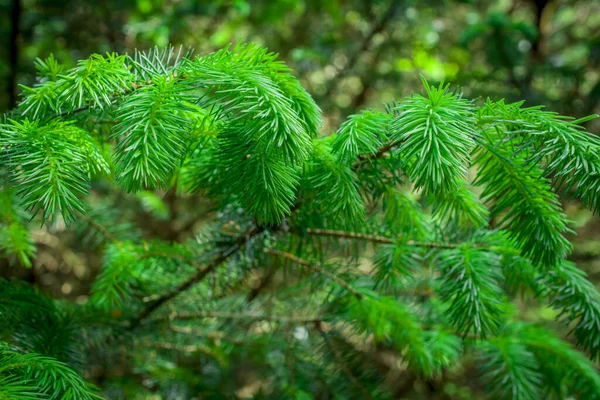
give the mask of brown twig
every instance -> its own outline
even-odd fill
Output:
[[[378,148],[375,153],[367,154],[362,154],[358,155],[357,160],[354,164],[352,168],[355,172],[356,171],[361,168],[365,163],[386,157],[393,148],[401,144],[404,141],[398,140],[390,140],[385,144]]]
[[[305,230],[307,234],[315,236],[332,237],[351,239],[364,240],[382,244],[393,244],[397,242],[392,238],[378,235],[374,235],[350,232],[335,230],[309,228]],[[431,248],[452,249],[460,247],[460,244],[449,244],[430,242],[418,242],[410,240],[404,244],[411,246],[418,247]],[[482,245],[478,244],[474,244],[473,247],[485,247]]]
[[[90,225],[100,232],[103,235],[110,241],[115,243],[119,241],[116,237],[101,224],[96,221],[90,217],[82,213],[80,213],[80,217]]]
[[[170,315],[153,318],[149,321],[155,322],[179,320],[188,320],[212,318],[218,319],[233,320],[241,319],[258,320],[274,322],[278,322],[312,324],[323,321],[321,317],[286,316],[251,313],[235,313],[210,311],[208,312],[174,313],[170,314]]]
[[[319,273],[326,276],[334,281],[354,295],[357,299],[362,299],[363,295],[357,291],[349,284],[338,276],[315,264],[313,264],[303,259],[292,254],[277,250],[273,249],[269,249],[265,248],[264,251],[269,254],[273,254],[273,255],[288,259],[296,263]]]
[[[144,341],[137,344],[147,347],[161,349],[172,350],[190,353],[194,353],[199,352],[206,354],[212,357],[216,357],[213,351],[211,351],[209,347],[204,345],[181,345],[165,342],[154,342]]]
[[[266,287],[268,286],[272,279],[275,272],[275,268],[271,265],[270,265],[267,270],[265,274],[260,281],[259,285],[252,289],[248,295],[247,302],[249,303],[255,300]]]
[[[170,326],[169,328],[172,332],[195,336],[202,337],[214,340],[222,340],[234,344],[240,345],[244,343],[242,340],[237,339],[229,338],[225,333],[216,331],[209,332],[205,332],[201,330],[190,327],[184,326],[186,327],[176,326]]]
[[[321,229],[313,228],[309,228],[305,230],[307,234],[315,236],[323,236],[343,238],[351,239],[364,240],[376,243],[386,244],[390,244],[395,243],[393,239],[383,236],[358,233],[335,230]]]

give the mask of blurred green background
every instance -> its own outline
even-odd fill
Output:
[[[421,89],[419,74],[434,82],[445,80],[462,89],[467,96],[515,101],[526,100],[527,105],[543,105],[551,110],[578,118],[600,111],[600,0],[414,0],[410,1],[370,0],[230,0],[0,0],[0,113],[9,110],[18,100],[19,84],[32,85],[35,81],[35,58],[47,58],[51,54],[68,67],[92,53],[121,52],[171,44],[193,47],[197,53],[204,54],[240,40],[256,42],[278,53],[292,68],[323,110],[325,117],[324,134],[334,131],[345,117],[365,108],[378,108]],[[37,232],[38,254],[32,270],[15,270],[0,258],[0,276],[18,275],[57,295],[76,299],[86,295],[94,271],[82,270],[83,266],[98,266],[97,254],[77,254],[70,249],[77,238],[67,240],[50,230]],[[600,283],[600,219],[574,204],[564,203],[567,213],[573,221],[575,249],[571,259],[588,272],[595,283]],[[144,192],[139,199],[150,214],[160,214],[170,200]],[[180,199],[177,206],[196,220],[199,199]],[[149,232],[171,232],[161,218],[149,219],[142,215]],[[530,317],[551,320],[554,315],[532,307]],[[473,398],[449,383],[450,398]],[[600,122],[594,119],[585,125],[592,134],[600,134]],[[195,227],[192,223],[184,233],[171,239],[193,234]],[[85,264],[76,260],[87,258]]]

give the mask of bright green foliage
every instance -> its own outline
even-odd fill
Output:
[[[36,249],[28,229],[27,229],[25,221],[27,214],[14,204],[15,196],[14,192],[11,187],[5,185],[0,191],[0,254],[9,259],[12,265],[16,261],[21,265],[27,267],[32,267],[31,259],[35,256]]]
[[[47,80],[37,85],[33,88],[22,87],[26,95],[20,106],[23,115],[29,116],[34,119],[49,117],[54,113],[71,113],[82,107],[93,107],[104,108],[112,103],[112,97],[129,90],[129,85],[133,79],[126,62],[126,57],[108,53],[105,57],[97,54],[92,55],[89,59],[80,61],[76,67],[63,74],[53,74],[52,78],[59,78],[55,80]]]
[[[598,359],[599,343],[600,297],[594,286],[587,280],[584,272],[577,268],[573,263],[566,261],[548,271],[539,271],[527,260],[519,256],[507,255],[503,261],[503,273],[509,287],[516,288],[527,286],[525,290],[530,289],[536,297],[547,302],[553,308],[559,312],[556,318],[573,327],[577,344],[588,351],[592,359]]]
[[[359,155],[375,155],[377,151],[387,140],[387,126],[390,124],[392,115],[376,111],[367,110],[359,114],[350,116],[340,127],[332,144],[332,152],[340,155],[340,160],[354,162]]]
[[[296,81],[290,77],[288,68],[282,63],[275,60],[276,55],[253,45],[240,45],[231,50],[225,49],[206,57],[199,57],[187,63],[182,69],[189,87],[205,89],[206,94],[199,99],[199,104],[214,113],[217,119],[226,122],[219,136],[218,143],[222,160],[226,166],[223,171],[232,184],[231,192],[240,194],[243,205],[261,222],[278,223],[293,203],[294,191],[299,179],[296,166],[308,156],[311,148],[311,140],[320,124],[320,111]]]
[[[470,153],[474,145],[475,108],[472,103],[449,91],[449,86],[432,87],[424,80],[427,97],[416,95],[399,104],[396,111],[398,115],[391,124],[392,139],[397,143],[403,168],[417,188],[423,188],[424,192],[439,194],[456,190],[460,181],[465,179]]]
[[[523,344],[511,338],[499,337],[480,344],[480,357],[479,361],[484,377],[489,388],[489,397],[500,399],[531,400],[540,398],[540,391],[541,375],[538,371],[539,366],[533,353]]]
[[[124,299],[131,296],[131,287],[139,277],[143,267],[140,262],[140,256],[137,254],[135,246],[130,243],[124,242],[109,246],[105,251],[104,267],[101,273],[95,281],[90,300],[93,304],[108,309],[122,307]]]
[[[147,51],[134,51],[133,57],[129,57],[128,61],[131,65],[132,71],[137,81],[142,81],[147,82],[158,76],[166,76],[173,77],[177,75],[177,72],[184,62],[192,57],[194,52],[192,49],[183,50],[181,47],[177,49],[170,47],[160,49],[156,47]]]
[[[525,157],[522,152],[515,156],[513,149],[521,144],[508,141],[498,127],[494,127],[491,132],[485,132],[486,137],[480,141],[480,145],[475,162],[481,166],[475,184],[484,185],[482,196],[485,201],[493,201],[492,217],[501,216],[500,225],[505,226],[511,231],[513,237],[520,245],[525,256],[530,257],[535,264],[553,266],[560,262],[571,249],[571,245],[563,234],[569,231],[567,218],[561,209],[557,194],[551,191],[549,181],[543,177],[540,169],[535,165],[525,165]]]
[[[5,344],[1,344],[0,351],[0,371],[3,375],[0,379],[0,393],[6,397],[17,400],[24,399],[51,399],[76,400],[101,399],[85,382],[82,378],[65,364],[49,357],[44,357],[34,353],[23,354],[12,350]]]
[[[441,298],[449,304],[448,317],[458,331],[462,333],[472,332],[484,337],[493,333],[500,324],[502,293],[499,283],[501,274],[498,266],[499,256],[482,249],[473,248],[467,244],[458,248],[444,250],[439,253],[438,264],[443,276],[440,292]]]
[[[95,389],[84,381],[68,364],[82,364],[81,331],[81,323],[66,310],[26,286],[0,280],[0,291],[2,298],[0,305],[0,393],[8,399],[59,399],[63,400],[100,399]],[[89,331],[89,335],[93,337],[93,331]]]
[[[333,218],[341,217],[347,224],[358,223],[363,219],[363,203],[359,192],[359,188],[352,170],[349,166],[339,161],[332,152],[327,140],[320,140],[315,142],[313,154],[307,163],[307,174],[306,190],[308,196],[312,191],[313,195],[314,206],[318,207],[325,215],[329,215]]]
[[[424,213],[419,204],[406,193],[395,189],[389,189],[383,200],[384,216],[384,220],[389,230],[395,234],[401,234],[416,240],[421,240],[427,237],[431,227],[428,221],[427,215]]]
[[[583,399],[600,399],[600,376],[592,363],[581,354],[576,351],[569,345],[546,330],[531,326],[523,325],[518,325],[515,332],[517,340],[525,344],[535,356],[543,376],[545,391],[554,394],[559,398],[567,397],[571,394]]]
[[[183,162],[191,144],[189,114],[193,103],[200,105],[203,113],[209,112],[213,120],[222,122],[216,141],[222,173],[235,184],[227,186],[227,193],[234,194],[257,220],[267,223],[278,223],[293,203],[294,191],[299,181],[298,166],[310,153],[311,141],[320,125],[320,111],[283,63],[275,60],[276,55],[254,45],[239,45],[232,49],[225,49],[205,57],[187,58],[191,53],[176,53],[175,49],[137,53],[134,58],[109,54],[105,57],[95,55],[59,77],[58,81],[46,81],[27,91],[21,106],[23,114],[37,120],[50,117],[52,113],[69,113],[85,109],[116,107],[113,133],[117,143],[114,150],[117,180],[129,191],[165,186]],[[7,137],[1,143],[23,153],[10,157],[16,161],[21,157],[33,157],[27,161],[30,170],[20,172],[18,180],[29,189],[36,184],[35,199],[25,204],[36,211],[43,207],[45,220],[61,213],[67,222],[73,218],[74,212],[82,210],[78,195],[85,193],[89,184],[79,171],[86,165],[78,157],[80,152],[66,147],[71,143],[61,143],[71,160],[68,164],[50,166],[44,163],[51,135],[35,135],[38,129],[57,131],[63,128],[59,119],[41,127],[37,121],[25,120],[2,127]],[[29,148],[19,148],[21,139],[31,147],[35,142],[31,136],[36,136],[40,149],[28,156]]]
[[[4,252],[5,256],[14,256],[21,265],[28,267],[32,267],[31,260],[35,256],[36,248],[32,242],[29,232],[23,224],[19,222],[11,222],[11,223],[0,228],[0,247]]]
[[[126,62],[126,57],[108,53],[105,57],[95,54],[86,60],[80,61],[76,67],[60,77],[56,84],[56,90],[58,94],[58,109],[64,109],[68,112],[80,107],[87,106],[103,108],[111,103],[111,96],[127,90],[128,83],[132,80]]]
[[[559,267],[540,275],[536,283],[541,295],[547,297],[551,306],[556,309],[560,310],[559,318],[564,319],[565,323],[570,325],[574,323],[574,333],[578,344],[590,352],[592,358],[597,359],[600,355],[600,295],[586,278],[585,273],[578,269],[571,262],[564,262]]]
[[[119,142],[115,149],[116,179],[125,187],[133,191],[138,191],[144,188],[152,188],[166,186],[175,169],[180,165],[185,155],[190,127],[189,121],[179,115],[186,110],[186,97],[181,95],[176,80],[158,76],[153,79],[153,85],[142,87],[130,95],[117,109],[115,119],[120,122],[113,127],[114,136]]]
[[[496,101],[471,101],[446,86],[425,84],[424,95],[414,95],[382,111],[366,110],[352,116],[332,135],[319,136],[321,112],[312,99],[277,56],[256,45],[236,45],[203,57],[173,48],[91,58],[66,71],[51,58],[36,62],[42,79],[34,88],[24,90],[20,107],[0,124],[0,252],[23,266],[30,266],[37,252],[27,220],[76,238],[75,251],[91,251],[101,265],[85,305],[54,301],[19,283],[0,281],[0,394],[14,398],[87,399],[95,396],[72,368],[89,377],[93,366],[119,369],[137,394],[161,396],[235,398],[240,365],[251,364],[261,386],[255,398],[394,398],[398,373],[420,382],[452,379],[465,370],[473,390],[485,390],[489,399],[600,398],[600,379],[592,361],[600,356],[600,296],[583,272],[566,260],[572,247],[566,236],[571,231],[560,200],[568,193],[598,214],[599,142],[575,122],[540,109]],[[514,306],[523,292],[557,311],[556,325],[574,328],[561,338],[548,327],[532,325]],[[210,219],[183,224],[181,201],[198,201],[201,195],[211,202]],[[105,395],[110,399],[114,382],[104,374]],[[114,398],[129,398],[125,389]],[[192,230],[198,236],[183,241]]]
[[[507,105],[502,102],[492,103],[488,101],[484,113],[490,108],[492,116],[485,116],[483,120],[493,120],[492,125],[498,126],[502,125],[507,128],[505,133],[510,140],[527,143],[518,152],[524,151],[528,162],[542,164],[546,176],[552,177],[554,186],[562,192],[567,193],[573,190],[573,195],[578,198],[596,213],[600,212],[598,201],[598,193],[600,189],[600,141],[597,136],[586,134],[579,124],[594,118],[594,116],[581,119],[576,121],[536,107],[523,108],[521,103]]]
[[[430,201],[432,208],[432,214],[446,221],[456,223],[463,227],[482,227],[487,224],[489,217],[489,212],[474,192],[463,182],[459,182],[458,186],[455,190],[444,193],[436,194],[430,196]]]
[[[223,172],[219,163],[219,149],[217,143],[209,138],[200,138],[196,147],[191,153],[182,169],[181,175],[182,187],[192,192],[206,192],[215,197],[220,197],[226,195],[226,189],[223,183]]]
[[[72,129],[70,124],[54,119],[45,124],[35,121],[25,119],[21,121],[12,120],[0,126],[1,133],[0,144],[6,147],[8,167],[13,170],[16,193],[23,199],[21,203],[24,208],[32,210],[35,214],[42,211],[44,221],[60,213],[67,222],[73,220],[76,212],[84,212],[80,196],[87,193],[89,188],[89,172],[104,168],[105,164],[85,132],[79,129]]]

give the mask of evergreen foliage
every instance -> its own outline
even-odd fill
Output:
[[[474,363],[490,399],[600,398],[600,379],[594,364],[600,354],[600,295],[580,270],[566,259],[572,247],[566,236],[571,231],[560,200],[571,194],[597,214],[600,210],[600,142],[572,120],[540,109],[488,99],[484,102],[468,100],[442,83],[436,87],[423,80],[425,90],[381,111],[369,110],[349,117],[334,135],[319,137],[322,112],[277,56],[258,46],[237,44],[203,57],[172,48],[124,55],[95,55],[66,71],[53,58],[38,62],[39,84],[23,90],[21,104],[0,124],[0,251],[22,266],[30,268],[36,251],[31,233],[35,224],[66,224],[88,248],[101,248],[103,264],[85,305],[54,301],[22,284],[0,281],[0,396],[13,399],[94,399],[102,396],[81,377],[93,379],[92,368],[129,368],[152,382],[154,390],[171,399],[172,382],[182,383],[178,398],[191,398],[200,391],[212,398],[231,398],[232,363],[250,359],[270,382],[256,398],[358,398],[394,398],[365,349],[390,351],[414,375],[430,380]],[[182,242],[143,236],[101,185],[136,193],[152,208],[154,189],[180,194],[201,191],[214,202],[217,214],[195,239]],[[520,291],[527,291],[541,303],[558,310],[557,321],[574,329],[565,337],[530,322],[514,308]],[[190,353],[202,360],[201,378],[189,377],[176,366]],[[364,264],[369,244],[374,250],[373,262]],[[275,276],[282,282],[274,291],[268,284]]]

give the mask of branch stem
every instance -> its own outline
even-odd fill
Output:
[[[335,230],[309,228],[305,230],[307,234],[315,236],[329,237],[333,237],[349,239],[363,240],[383,244],[393,244],[397,242],[392,238],[382,236]],[[407,245],[416,247],[431,248],[452,249],[460,247],[461,244],[442,243],[430,242],[418,242],[410,240],[405,243]],[[483,244],[475,244],[474,247],[485,247]]]
[[[309,262],[290,253],[285,252],[273,249],[269,249],[265,248],[264,251],[269,254],[273,254],[273,255],[288,259],[300,265],[310,269],[329,278],[334,281],[354,295],[357,299],[362,299],[363,295],[357,291],[348,283],[336,275],[315,264]]]
[[[114,235],[105,227],[101,224],[96,221],[92,218],[87,215],[80,213],[80,217],[85,221],[91,226],[98,231],[110,241],[114,243],[115,243],[119,242],[118,238]]]
[[[149,321],[155,322],[179,320],[190,320],[212,318],[230,320],[246,319],[253,320],[260,320],[274,322],[290,322],[308,324],[312,324],[323,321],[321,317],[286,316],[251,313],[237,313],[223,312],[209,311],[207,312],[175,313],[162,317],[153,318]]]

